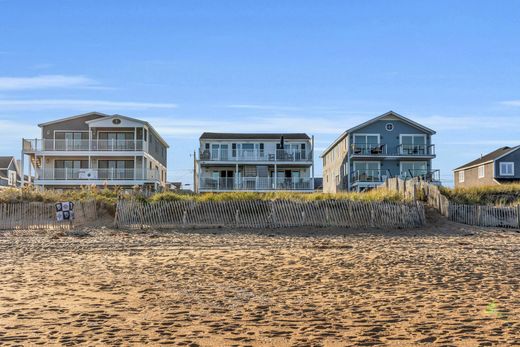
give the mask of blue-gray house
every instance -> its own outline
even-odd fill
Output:
[[[399,176],[405,178],[419,177],[428,181],[439,182],[439,171],[432,168],[432,160],[436,157],[435,146],[432,141],[435,131],[394,112],[390,111],[347,130],[340,136],[320,155],[323,160],[323,180],[324,192],[334,193],[340,191],[360,191],[375,187],[384,182],[387,178]]]

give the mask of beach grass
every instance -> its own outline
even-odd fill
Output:
[[[506,206],[516,205],[520,205],[520,184],[509,184],[505,185],[499,185],[479,187],[450,189],[445,187],[441,188],[441,192],[454,203],[461,204],[470,204]]]
[[[25,187],[21,189],[10,189],[0,190],[0,203],[24,201],[49,202],[68,201],[80,201],[95,200],[102,203],[115,206],[117,202],[118,198],[128,198],[132,197],[153,203],[161,201],[196,201],[200,202],[207,201],[242,201],[247,200],[251,201],[256,200],[267,201],[278,200],[301,201],[342,200],[346,200],[372,202],[396,202],[403,201],[402,196],[396,192],[383,189],[376,189],[361,193],[354,192],[333,194],[321,193],[270,192],[269,193],[245,192],[205,193],[198,194],[182,193],[168,191],[168,192],[157,193],[147,198],[143,197],[138,190],[130,194],[123,194],[122,189],[102,189],[94,187],[84,187],[73,190],[66,190],[62,191],[48,190],[40,191],[30,187]]]

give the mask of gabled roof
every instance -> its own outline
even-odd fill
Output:
[[[322,157],[325,155],[349,134],[354,132],[364,127],[390,116],[397,118],[404,122],[429,134],[433,135],[437,133],[435,131],[416,122],[393,111],[389,111],[387,112],[349,129],[344,132],[329,146],[325,150],[320,157]]]
[[[16,159],[12,156],[0,156],[0,169],[7,169],[10,165],[13,160],[15,160]]]
[[[307,134],[303,133],[224,133],[204,132],[200,137],[201,140],[205,139],[224,140],[280,140],[282,136],[287,140],[310,140],[310,138]]]
[[[109,115],[103,113],[97,112],[89,112],[82,114],[73,116],[60,119],[51,121],[44,123],[38,124],[39,127],[41,127],[66,121],[74,119],[92,115],[96,115],[100,117],[108,117]]]
[[[113,115],[109,115],[111,116],[105,115],[108,117],[95,119],[85,122],[88,124],[94,123],[99,121],[106,120],[113,118],[119,118],[124,119],[142,124],[147,126],[168,149],[169,147],[168,143],[164,140],[154,128],[151,124],[146,121],[141,120],[136,118],[115,114]]]
[[[513,147],[509,147],[505,146],[507,147],[502,147],[482,156],[478,159],[472,161],[453,170],[458,171],[462,169],[465,169],[495,161],[496,160],[517,150],[520,149],[520,146]]]

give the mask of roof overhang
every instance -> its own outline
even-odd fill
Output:
[[[51,121],[44,123],[38,124],[39,127],[47,126],[65,121],[71,120],[87,116],[94,115],[98,115],[100,118],[109,117],[109,115],[103,113],[97,112],[90,112],[86,113],[69,117],[63,118],[56,120]]]

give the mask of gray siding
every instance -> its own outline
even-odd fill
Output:
[[[167,148],[161,142],[154,134],[153,132],[149,132],[149,139],[148,152],[158,161],[163,165],[166,167],[167,165]]]
[[[84,122],[102,117],[101,115],[92,114],[81,117],[63,121],[42,127],[42,133],[44,139],[53,139],[54,133],[56,130],[61,131],[67,130],[84,131],[88,131],[89,129],[88,124]],[[86,138],[88,139],[88,134]]]
[[[520,149],[519,149],[507,155],[500,159],[495,161],[495,176],[496,178],[505,179],[513,179],[517,180],[520,179]],[[500,173],[500,163],[502,162],[514,162],[514,176],[501,176]]]

